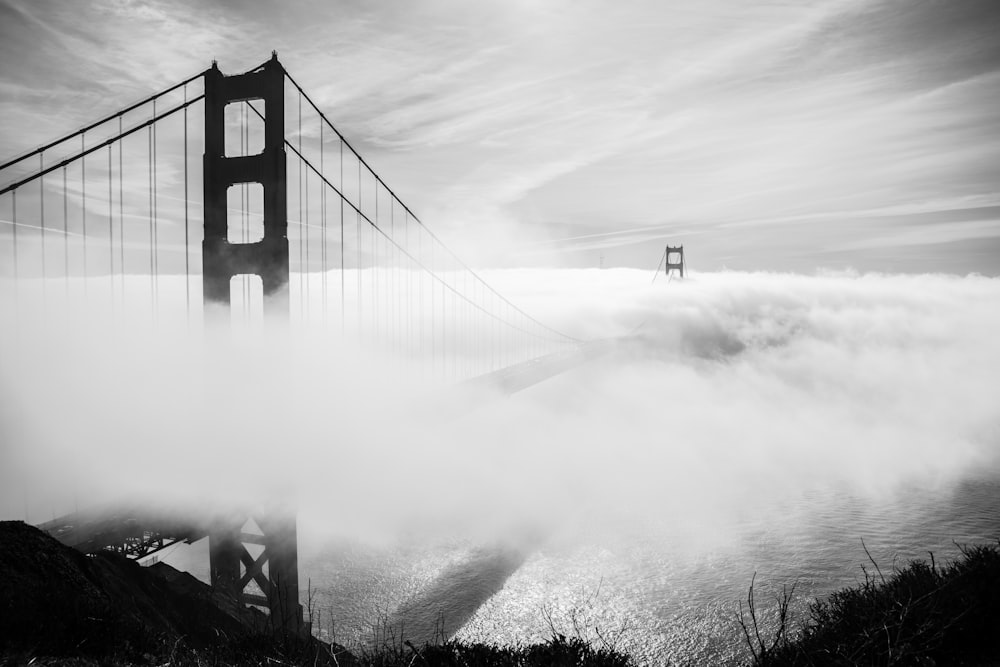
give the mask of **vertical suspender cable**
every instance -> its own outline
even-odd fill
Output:
[[[114,276],[114,245],[113,222],[113,202],[112,169],[112,145],[108,143],[108,217],[109,233],[108,237],[109,241],[109,273],[108,280],[111,303],[112,315],[115,311]]]
[[[441,335],[441,379],[446,380],[448,376],[448,354],[447,345],[448,341],[447,332],[447,294],[444,276],[442,276],[440,281],[441,297],[441,323],[440,327]],[[447,254],[443,252],[445,260],[447,259]]]
[[[451,299],[453,305],[452,310],[452,321],[453,329],[451,339],[452,343],[452,378],[457,379],[459,375],[459,358],[458,354],[459,348],[459,302],[458,297],[459,295],[457,282],[458,270],[453,264],[452,279],[452,283],[453,289]]]
[[[462,269],[462,293],[460,325],[462,332],[460,343],[462,360],[461,371],[464,380],[472,376],[471,361],[469,357],[469,352],[472,338],[471,315],[473,306],[469,289],[469,281],[470,271]]]
[[[461,271],[458,267],[457,263],[453,263],[452,290],[452,334],[451,338],[452,342],[452,347],[453,367],[452,374],[453,378],[459,378],[462,372],[462,356],[461,358],[462,330],[460,324],[463,311],[463,303],[462,299],[463,293],[460,286],[460,277]]]
[[[17,224],[16,189],[11,192],[12,198],[12,236],[13,258],[13,270],[15,282],[15,295],[16,293],[16,283],[19,277],[18,251],[17,244]]]
[[[448,255],[446,249],[442,246],[444,260],[441,287],[442,297],[441,301],[442,307],[442,324],[441,328],[442,336],[442,378],[447,380],[450,376],[450,371],[449,367],[453,363],[453,359],[450,347],[453,345],[452,333],[449,329],[450,312],[449,314],[450,295],[448,290],[450,277],[450,269],[448,266]]]
[[[404,323],[403,319],[404,297],[404,285],[405,275],[403,272],[403,252],[398,243],[394,245],[395,251],[394,271],[395,275],[395,297],[397,350],[401,353],[404,351]],[[394,208],[397,200],[394,199]],[[395,232],[393,232],[393,237],[395,240]]]
[[[430,282],[431,300],[431,369],[432,377],[436,373],[437,365],[436,340],[436,289],[432,279]],[[434,260],[434,247],[432,239],[430,247],[430,267],[431,277],[433,277],[435,269]]]
[[[299,237],[298,241],[299,245],[299,286],[300,322],[304,322],[305,312],[304,307],[305,286],[303,237],[302,178],[302,161],[300,157],[298,161],[298,192],[299,214],[298,225]],[[301,92],[298,96],[298,141],[299,155],[302,156],[302,135],[301,128],[302,112],[301,110],[302,98]]]
[[[405,312],[405,336],[404,336],[406,352],[411,355],[413,349],[412,336],[412,289],[411,276],[413,269],[412,260],[405,260],[406,270],[404,274],[405,288],[404,306]],[[413,253],[408,243],[409,233],[409,212],[404,209],[404,227],[403,242],[407,253]]]
[[[311,312],[310,267],[311,269],[309,242],[310,244],[309,227],[309,220],[310,216],[309,205],[309,187],[308,187],[310,176],[308,168],[305,172],[305,178],[302,186],[304,194],[304,217],[300,222],[300,229],[304,230],[305,272],[306,301],[305,299],[307,317]],[[299,125],[299,146],[300,154],[302,153],[301,108],[301,95],[300,98]]]
[[[152,136],[152,176],[151,180],[152,188],[152,204],[153,256],[154,286],[153,295],[155,314],[159,314],[158,294],[159,290],[158,251],[158,205],[157,188],[158,184],[157,161],[157,126],[155,122],[150,125]],[[153,117],[156,118],[156,100],[153,99]]]
[[[472,280],[472,289],[473,307],[470,314],[471,324],[472,329],[471,334],[472,339],[470,348],[472,356],[472,374],[479,375],[483,373],[482,317],[479,310],[481,307],[481,299],[479,281],[474,273],[471,278]]]
[[[189,230],[189,184],[188,161],[188,109],[185,105],[184,112],[183,144],[184,180],[184,231],[185,253],[185,290],[186,320],[190,325],[190,253]],[[184,101],[187,102],[187,87],[185,83],[184,88]]]
[[[251,239],[251,192],[250,183],[243,183],[243,223],[244,243],[249,243]],[[251,315],[252,302],[251,297],[251,276],[247,275],[243,279],[244,299],[244,321],[248,326],[252,320]],[[243,154],[248,155],[250,151],[249,125],[250,121],[249,101],[243,107],[244,121],[242,127],[244,146]]]
[[[341,333],[343,338],[346,332],[345,321],[346,314],[345,303],[346,296],[345,283],[345,268],[344,263],[345,259],[344,246],[345,237],[344,232],[344,212],[345,214],[344,188],[343,139],[339,139],[340,157],[340,275],[341,297],[340,303],[341,307]]]
[[[44,201],[45,197],[44,184],[44,175],[39,175],[40,201],[40,233],[41,255],[42,289],[43,305],[47,294],[46,282],[45,241],[45,218]],[[39,170],[41,173],[44,169],[43,155],[45,151],[39,152]]]
[[[306,310],[307,316],[311,316],[311,282],[310,271],[311,267],[310,254],[310,234],[309,230],[310,226],[309,188],[310,170],[305,170],[305,179],[303,184],[304,192],[304,206],[305,216],[301,223],[301,227],[304,231],[305,237],[304,241],[305,253],[306,300]],[[299,141],[301,154],[301,111],[300,114],[300,136]]]
[[[389,350],[394,352],[394,328],[393,285],[393,262],[394,252],[392,242],[392,224],[393,196],[389,194],[388,202],[390,207],[390,228],[387,236],[383,237],[384,256],[383,260],[385,264],[383,272],[383,300],[385,308],[384,319],[384,327]]]
[[[361,185],[361,162],[359,157],[358,162],[358,188],[357,192],[358,202],[356,209],[357,262],[357,271],[356,283],[357,300],[356,304],[359,342],[362,334],[362,294],[361,277],[362,255],[362,243],[361,220],[360,210],[362,205],[361,194],[362,190]]]
[[[398,249],[395,237],[394,224],[395,198],[390,196],[390,236],[393,243],[390,249],[391,258],[390,262],[391,272],[390,282],[391,286],[391,297],[389,305],[393,324],[390,333],[390,339],[393,346],[393,350],[396,351],[399,341],[397,309],[398,297],[399,299],[398,290],[396,264],[396,260],[398,256]]]
[[[417,282],[416,286],[417,294],[417,308],[415,313],[417,329],[417,343],[418,357],[421,363],[420,366],[422,372],[424,367],[424,335],[426,328],[426,313],[423,307],[424,300],[423,277],[425,270],[422,266],[424,262],[422,235],[421,236],[419,226],[417,230],[418,256],[418,266],[414,267],[416,274]]]
[[[69,246],[68,223],[68,200],[67,177],[67,168],[65,165],[62,170],[63,200],[63,224],[64,256],[64,272],[66,297],[68,306],[69,300]]]
[[[148,190],[147,194],[148,200],[148,222],[149,258],[150,296],[151,301],[152,313],[155,319],[154,277],[153,236],[153,213],[152,190],[153,169],[152,168],[152,126],[147,127],[147,156]]]
[[[468,309],[467,282],[467,271],[463,270],[461,273],[461,291],[462,299],[459,303],[460,311],[460,327],[459,350],[461,365],[459,371],[460,375],[464,378],[468,376],[467,363],[467,358],[464,352],[467,345],[467,323]]]
[[[499,304],[498,323],[499,367],[504,369],[509,363],[509,345],[508,341],[509,335],[508,326],[506,318],[506,307],[504,303]]]
[[[442,295],[441,300],[441,348],[442,352],[441,357],[442,362],[441,367],[441,374],[442,380],[447,380],[448,376],[448,343],[449,339],[447,335],[448,323],[448,315],[447,311],[448,297],[445,280],[447,268],[447,255],[443,253],[444,255],[444,261],[441,271],[442,275],[440,285]]]
[[[321,182],[321,235],[322,243],[321,260],[322,280],[321,284],[322,292],[322,306],[324,330],[328,327],[328,316],[327,311],[328,307],[327,264],[327,189]],[[326,179],[325,168],[324,125],[321,118],[320,127],[320,172]]]
[[[125,300],[125,257],[124,234],[124,226],[125,220],[124,216],[123,191],[123,156],[124,138],[120,138],[118,155],[119,159],[118,171],[119,181],[119,244],[120,258],[121,280],[121,299],[123,311]],[[121,136],[123,129],[123,120],[121,115],[119,115],[119,136]]]
[[[377,250],[375,226],[369,223],[368,227],[371,239],[370,248],[370,273],[369,277],[371,298],[371,317],[372,333],[377,339],[378,331],[378,305],[376,296],[377,264]],[[377,196],[375,203],[377,212]]]
[[[12,220],[11,218],[12,236],[13,271],[14,283],[13,287],[14,305],[13,309],[15,321],[19,318],[20,295],[19,270],[17,239],[17,212],[16,199],[17,189],[11,190],[12,204]]]
[[[450,269],[448,265],[448,256],[442,247],[443,261],[441,272],[441,282],[440,284],[442,296],[441,301],[441,312],[442,316],[441,333],[442,339],[441,343],[442,355],[442,379],[447,380],[449,377],[450,351],[449,346],[451,339],[449,328],[449,294],[446,288],[449,277]]]
[[[445,333],[447,324],[446,311],[446,293],[444,287],[444,268],[443,259],[440,259],[441,266],[435,266],[435,274],[438,278],[441,294],[439,301],[441,313],[438,329],[441,338],[440,345],[440,376],[441,380],[445,380],[447,376],[447,362],[446,339]],[[436,283],[434,286],[435,291],[439,288]],[[444,253],[439,253],[439,257],[443,257]]]
[[[393,231],[393,278],[394,282],[393,295],[393,305],[395,321],[394,330],[395,334],[397,352],[401,354],[403,350],[403,285],[402,262],[402,250],[395,236],[395,231]],[[393,202],[393,212],[397,201],[394,197]],[[394,227],[394,220],[392,224]]]
[[[240,241],[245,244],[249,241],[249,228],[250,224],[249,205],[249,184],[244,182],[240,184]],[[239,129],[240,139],[240,155],[247,155],[249,151],[249,116],[247,108],[248,102],[240,107],[241,116]],[[250,323],[250,314],[249,275],[242,275],[240,283],[244,326]]]
[[[478,312],[474,311],[472,313],[473,318],[472,325],[473,329],[472,334],[473,372],[477,375],[481,373],[482,367],[482,357],[480,344],[481,334],[481,318]],[[478,290],[479,292],[478,281],[473,281],[472,295],[474,304],[479,305]]]
[[[500,367],[503,368],[507,367],[509,363],[509,339],[510,335],[506,312],[508,309],[506,304],[500,303],[500,309],[501,315],[499,315],[498,327],[499,331],[500,359]]]
[[[87,293],[88,281],[87,252],[86,210],[86,156],[81,156],[81,204],[82,226],[83,262],[83,283],[85,297]],[[85,133],[81,133],[81,150],[85,150]]]

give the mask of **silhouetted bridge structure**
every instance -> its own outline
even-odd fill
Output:
[[[249,329],[271,320],[328,334],[332,342],[365,343],[418,367],[425,376],[448,382],[491,383],[510,393],[573,366],[585,344],[543,324],[503,296],[453,253],[382,180],[275,57],[246,73],[224,77],[215,64],[207,70],[0,166],[0,235],[4,256],[2,270],[11,291],[13,321],[32,308],[83,304],[88,313],[104,312],[112,322],[141,314],[155,323],[180,319],[196,326],[214,319]],[[60,540],[85,552],[111,548],[133,557],[145,557],[168,545],[210,537],[210,583],[241,601],[267,609],[276,626],[288,631],[302,630],[294,515],[275,510],[207,515],[207,511],[117,507],[66,515],[41,526]]]

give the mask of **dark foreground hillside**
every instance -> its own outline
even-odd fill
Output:
[[[790,633],[791,619],[780,617],[777,631],[765,636],[752,613],[744,613],[743,622],[747,643],[754,657],[751,664],[762,667],[857,665],[910,665],[924,667],[945,665],[1000,666],[1000,547],[996,545],[964,547],[962,558],[945,565],[930,561],[913,561],[904,568],[885,573],[873,562],[874,569],[865,571],[865,580],[857,586],[841,590],[811,604],[809,618],[795,635]]]
[[[625,655],[559,636],[548,642],[516,649],[453,643],[420,648],[407,644],[383,648],[379,653],[355,657],[340,647],[313,640],[274,639],[253,629],[262,626],[260,614],[244,610],[212,593],[211,587],[162,563],[147,568],[109,551],[90,558],[66,547],[39,530],[20,522],[0,522],[0,664],[71,665],[322,665],[388,667],[396,665],[495,666],[585,665],[595,667],[624,667],[630,663]]]
[[[108,551],[90,558],[66,547],[40,531],[21,522],[0,522],[0,664],[73,665],[324,665],[376,667],[415,666],[557,666],[625,667],[631,663],[626,655],[560,635],[547,642],[515,649],[447,642],[441,645],[417,647],[405,642],[381,648],[378,652],[355,656],[340,647],[310,639],[275,639],[254,629],[264,627],[262,615],[214,595],[209,586],[162,563],[146,568]],[[776,633],[761,630],[774,624],[746,613],[743,617],[753,664],[767,667],[793,665],[911,665],[925,667],[943,665],[1000,666],[1000,546],[969,547],[958,561],[944,565],[917,561],[893,573],[869,571],[863,583],[811,604],[811,617],[795,631],[795,619],[783,618]]]
[[[190,575],[159,563],[147,568],[109,551],[91,558],[64,546],[39,530],[20,522],[0,522],[0,658],[9,663],[26,662],[64,664],[70,658],[74,664],[152,664],[191,658],[192,665],[198,657],[237,664],[260,657],[281,657],[288,653],[308,650],[310,646],[269,646],[253,633],[254,614],[212,594],[212,589]]]

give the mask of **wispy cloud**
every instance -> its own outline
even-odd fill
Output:
[[[277,8],[266,3],[168,3],[161,0],[106,0],[72,8],[10,0],[2,6],[0,140],[12,153],[83,122],[91,110],[106,110],[205,66],[214,56],[227,72],[254,65],[276,48],[287,66],[397,192],[450,239],[487,239],[483,262],[524,261],[523,243],[598,231],[619,239],[623,262],[641,264],[658,251],[627,230],[677,219],[701,228],[705,256],[722,256],[727,226],[751,220],[788,221],[756,239],[763,265],[782,266],[783,256],[768,254],[778,235],[796,253],[825,261],[805,220],[927,201],[956,202],[995,193],[1000,172],[1000,120],[992,110],[1000,96],[1000,13],[989,0],[959,3],[834,0],[741,5],[728,2],[599,4],[465,3],[450,0],[370,5],[303,2]],[[550,260],[587,262],[592,245],[579,243],[577,257]],[[998,271],[975,260],[976,270]]]

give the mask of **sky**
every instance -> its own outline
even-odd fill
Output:
[[[994,0],[884,0],[636,2],[472,2],[445,0],[382,3],[146,0],[96,0],[82,4],[44,0],[1,0],[0,5],[0,145],[5,156],[20,153],[218,62],[224,73],[244,72],[277,51],[282,62],[410,208],[470,262],[495,266],[655,267],[664,243],[684,244],[690,268],[814,272],[819,268],[890,272],[1000,273],[1000,8]]]

